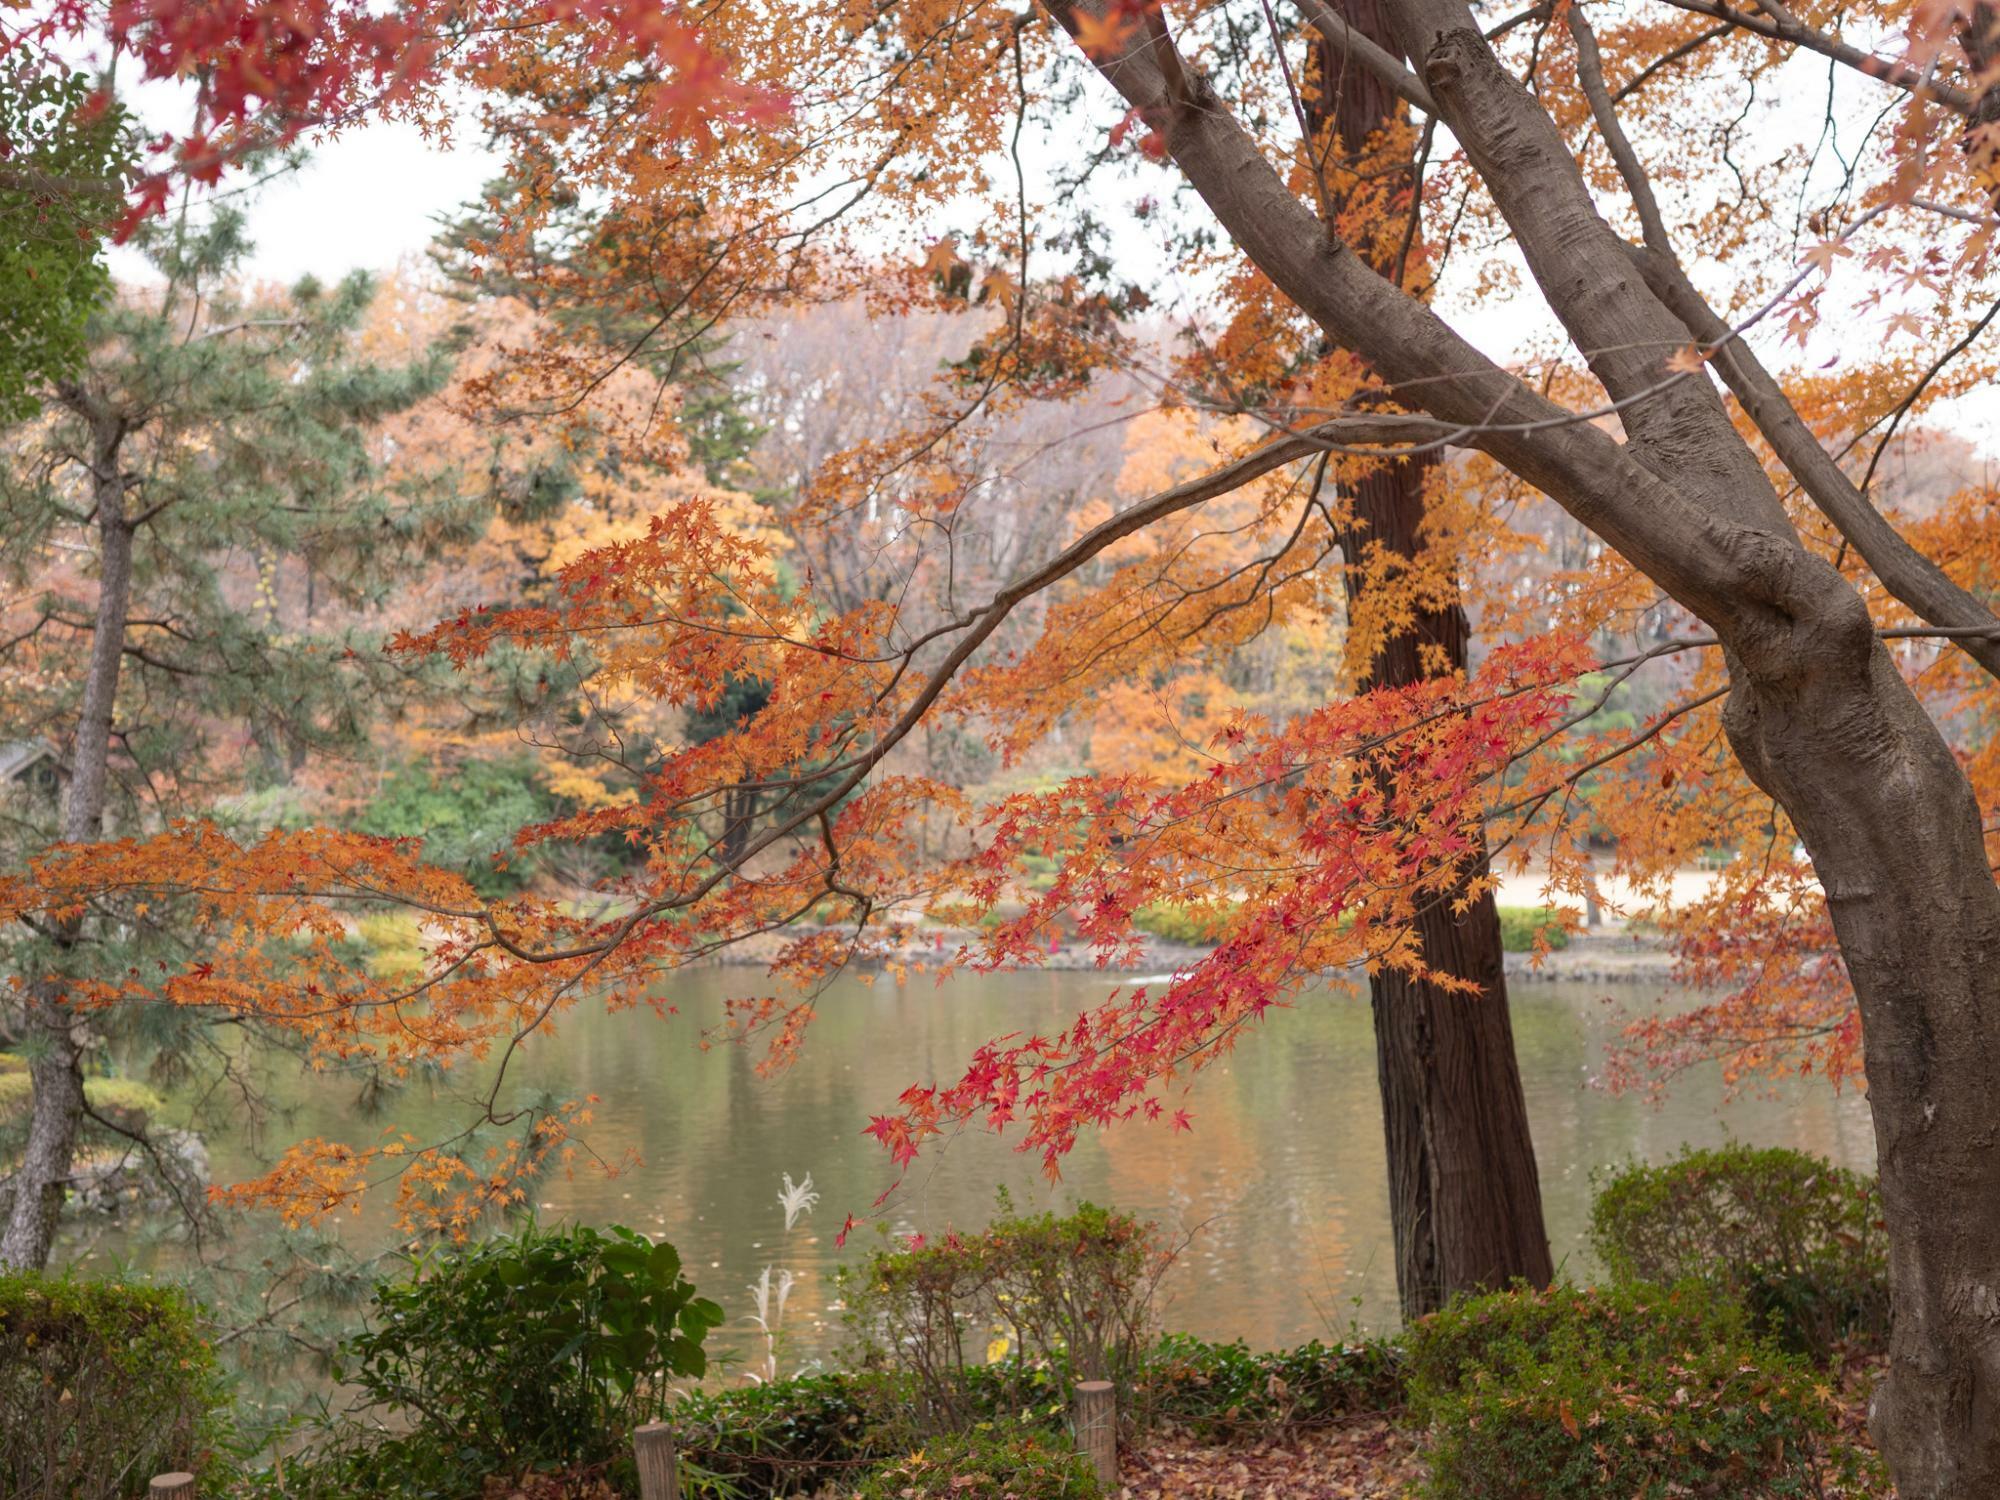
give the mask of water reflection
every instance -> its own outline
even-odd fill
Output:
[[[886,1157],[860,1128],[911,1082],[954,1075],[977,1043],[1006,1031],[1055,1028],[1108,990],[1102,975],[1044,974],[960,979],[941,989],[926,981],[842,982],[823,1001],[802,1060],[785,1075],[763,1080],[740,1049],[699,1052],[694,1040],[727,995],[755,986],[748,970],[683,975],[671,996],[681,1017],[580,1012],[516,1063],[518,1090],[602,1096],[589,1140],[604,1160],[631,1164],[614,1177],[587,1166],[546,1179],[535,1192],[542,1217],[625,1222],[676,1241],[695,1280],[739,1318],[763,1266],[799,1273],[787,1310],[787,1368],[830,1349],[837,1331],[832,1282],[837,1228],[850,1210],[863,1220],[892,1175]],[[1170,1280],[1169,1325],[1268,1347],[1395,1321],[1395,1296],[1372,1041],[1365,1001],[1323,993],[1277,1015],[1194,1083],[1191,1135],[1136,1123],[1081,1142],[1055,1186],[1041,1179],[1038,1161],[989,1136],[968,1134],[921,1158],[882,1216],[896,1234],[983,1225],[1002,1186],[1025,1209],[1095,1199],[1197,1232]],[[1873,1164],[1866,1100],[1817,1085],[1728,1101],[1713,1071],[1683,1077],[1660,1107],[1588,1086],[1617,1020],[1600,987],[1518,984],[1514,996],[1516,1026],[1555,1256],[1588,1273],[1584,1235],[1592,1171],[1636,1157],[1664,1158],[1685,1143],[1791,1144],[1862,1168]],[[269,1134],[279,1144],[312,1133],[364,1143],[376,1128],[356,1119],[348,1087],[296,1077],[279,1084],[294,1111]],[[410,1089],[388,1115],[418,1135],[463,1116],[449,1090]],[[778,1194],[783,1174],[812,1175],[821,1205],[787,1235]],[[246,1141],[211,1139],[219,1175],[246,1175],[257,1165]],[[342,1231],[361,1250],[373,1249],[389,1232],[378,1208]],[[733,1329],[746,1354],[762,1344],[741,1321]],[[864,1228],[844,1253],[851,1260],[876,1237]]]

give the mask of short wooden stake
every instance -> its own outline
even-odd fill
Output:
[[[1089,1462],[1105,1495],[1115,1495],[1118,1485],[1117,1426],[1115,1387],[1110,1381],[1082,1381],[1075,1385],[1072,1416],[1073,1434],[1077,1449]]]
[[[641,1500],[680,1500],[675,1449],[671,1427],[662,1422],[652,1422],[637,1428],[634,1435],[635,1454],[640,1484]]]
[[[153,1477],[149,1485],[148,1500],[196,1500],[195,1478],[191,1473],[174,1472]]]

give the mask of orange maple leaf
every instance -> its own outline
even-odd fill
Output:
[[[1087,11],[1077,11],[1074,35],[1080,48],[1093,59],[1117,56],[1123,50],[1134,25],[1132,17],[1123,11],[1116,9],[1103,15],[1095,15]]]

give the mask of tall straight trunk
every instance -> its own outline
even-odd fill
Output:
[[[1434,1311],[1455,1294],[1502,1287],[1517,1279],[1546,1286],[1553,1276],[1538,1175],[1511,1024],[1499,919],[1493,895],[1488,891],[1471,900],[1461,915],[1446,900],[1428,904],[1416,923],[1425,963],[1438,974],[1477,985],[1476,997],[1384,967],[1370,978],[1399,1302],[1406,1320]],[[1348,496],[1360,535],[1403,555],[1413,555],[1419,545],[1425,464],[1400,462],[1351,486]],[[1440,647],[1452,671],[1466,667],[1470,628],[1461,607],[1419,611],[1409,630],[1384,645],[1360,682],[1363,688],[1408,686],[1427,677],[1424,646]],[[1486,874],[1483,851],[1467,881]]]
[[[12,1196],[4,1231],[0,1231],[0,1269],[42,1269],[49,1259],[71,1171],[84,1104],[79,1024],[67,1002],[62,975],[83,934],[80,919],[62,920],[53,933],[52,973],[35,976],[29,984],[25,1018],[31,1057],[32,1108],[22,1160],[11,1179]],[[117,464],[125,428],[115,415],[93,414],[93,486],[99,542],[100,591],[78,723],[71,748],[69,780],[63,806],[62,837],[70,843],[101,839],[109,776],[109,746],[129,611],[133,534]]]
[[[1517,1279],[1545,1286],[1553,1276],[1534,1152],[1512,1031],[1497,906],[1490,892],[1471,900],[1462,915],[1444,901],[1429,906],[1417,923],[1425,961],[1438,974],[1477,985],[1478,998],[1385,968],[1370,978],[1399,1301],[1406,1320],[1434,1310],[1457,1293],[1502,1287]],[[1400,557],[1415,557],[1421,546],[1425,483],[1436,461],[1429,456],[1390,464],[1345,490],[1356,528],[1344,548],[1352,564],[1360,545],[1374,544]],[[1316,48],[1317,85],[1307,106],[1317,136],[1330,124],[1344,152],[1358,153],[1373,134],[1396,121],[1397,101],[1373,76],[1349,65],[1321,39]],[[1468,666],[1470,628],[1461,606],[1419,609],[1408,630],[1384,643],[1360,680],[1362,689],[1409,686],[1430,676],[1432,662],[1453,673]],[[1333,0],[1333,7],[1348,24],[1392,50],[1396,47],[1376,0]],[[1401,270],[1385,254],[1376,270],[1392,277]],[[1360,578],[1349,568],[1349,602],[1357,595]],[[1486,874],[1483,850],[1469,879]]]

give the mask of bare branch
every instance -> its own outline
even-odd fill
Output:
[[[1572,5],[1565,13],[1566,23],[1576,44],[1578,75],[1600,132],[1627,187],[1640,219],[1646,245],[1661,256],[1672,256],[1671,240],[1651,185],[1639,158],[1617,117],[1613,101],[1609,93],[1595,36],[1580,8]]]
[[[1992,613],[1913,546],[1880,514],[1798,415],[1778,382],[1743,340],[1733,337],[1673,258],[1628,246],[1631,257],[1657,295],[1707,349],[1710,362],[1805,493],[1862,557],[1892,595],[1932,625],[1969,631],[1996,625]],[[2000,641],[1974,634],[1957,636],[1960,646],[1993,676],[2000,677]]]
[[[1875,79],[1930,100],[1962,115],[1971,115],[1975,101],[1970,94],[1903,65],[1858,49],[1786,15],[1762,15],[1736,10],[1722,0],[1664,0],[1669,5],[1725,22],[1735,27],[1811,50]]]

